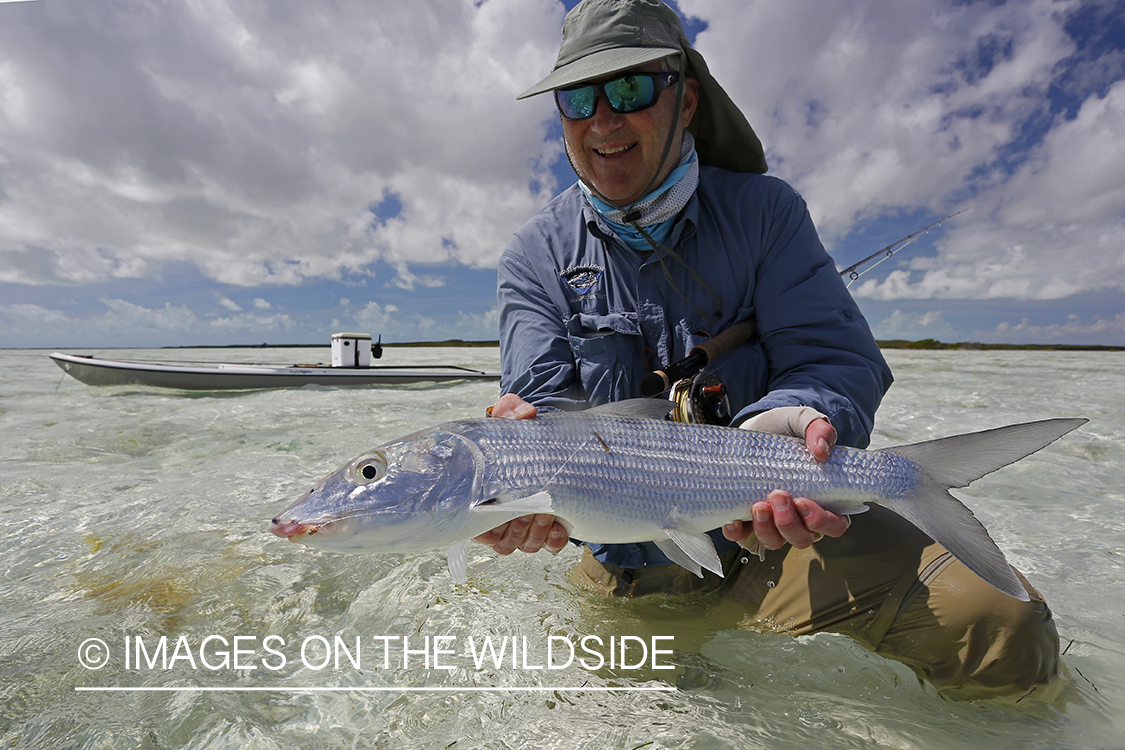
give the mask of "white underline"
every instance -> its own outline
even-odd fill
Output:
[[[537,686],[509,687],[482,686],[444,687],[269,687],[253,686],[247,687],[225,686],[134,687],[119,686],[75,686],[74,691],[97,692],[295,692],[454,692],[633,692],[676,692],[677,688],[672,686],[660,687],[586,687],[564,686],[559,687]]]

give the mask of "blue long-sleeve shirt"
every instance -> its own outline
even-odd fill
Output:
[[[685,357],[691,348],[737,323],[754,318],[758,333],[741,346],[716,358],[709,368],[721,377],[735,414],[734,425],[756,413],[779,406],[811,406],[827,416],[837,431],[840,445],[867,446],[877,406],[893,379],[867,324],[819,240],[803,199],[780,179],[701,166],[698,189],[678,217],[666,242],[683,262],[658,249],[646,258],[619,241],[576,185],[560,194],[517,231],[500,259],[498,281],[503,392],[514,392],[538,407],[576,409],[639,396],[644,374]],[[670,563],[653,544],[591,545],[600,560],[625,568]],[[711,534],[720,550],[734,546],[717,531]]]

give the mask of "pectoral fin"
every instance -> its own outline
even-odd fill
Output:
[[[467,541],[463,541],[448,548],[447,553],[447,564],[452,577],[455,583],[460,584],[464,584],[467,576]]]
[[[515,513],[512,517],[535,514],[554,514],[551,495],[545,490],[534,494],[522,497],[497,496],[479,504],[473,508],[473,512],[489,512],[500,511],[510,514]]]
[[[701,567],[709,570],[723,578],[722,566],[712,541],[706,534],[682,529],[675,526],[667,526],[663,528],[670,540],[656,540],[657,545],[668,558],[702,578]]]

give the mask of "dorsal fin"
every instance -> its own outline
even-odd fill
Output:
[[[590,408],[586,413],[624,418],[664,420],[675,406],[671,401],[665,399],[647,398],[635,398],[608,403]]]

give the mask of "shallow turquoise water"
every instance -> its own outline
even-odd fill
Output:
[[[325,474],[355,454],[424,425],[480,413],[498,394],[496,383],[205,394],[128,387],[92,389],[65,377],[42,351],[0,350],[0,574],[0,747],[167,748],[537,747],[580,748],[1125,748],[1118,707],[1125,704],[1125,593],[1122,589],[1125,355],[1114,353],[889,352],[898,379],[878,416],[873,448],[1051,416],[1088,416],[1092,423],[1052,447],[959,493],[1056,611],[1069,675],[1052,689],[1019,702],[951,702],[903,668],[832,634],[801,638],[737,630],[737,616],[681,597],[629,602],[599,600],[567,583],[565,574],[578,554],[496,557],[482,547],[472,551],[468,585],[453,585],[441,554],[370,557],[334,555],[287,543],[267,533],[268,519]],[[676,650],[656,662],[676,669],[545,667],[547,645],[577,644],[587,636]],[[499,354],[493,349],[388,349],[386,363],[448,363],[497,370]],[[129,356],[255,362],[262,350],[128,351]],[[472,652],[487,637],[523,648],[514,662],[475,664]],[[307,361],[310,350],[268,350],[273,362]],[[338,639],[340,663],[320,664]],[[144,688],[134,692],[91,692],[90,687]],[[663,688],[666,692],[592,690],[610,688]],[[472,692],[483,687],[537,690]]]

